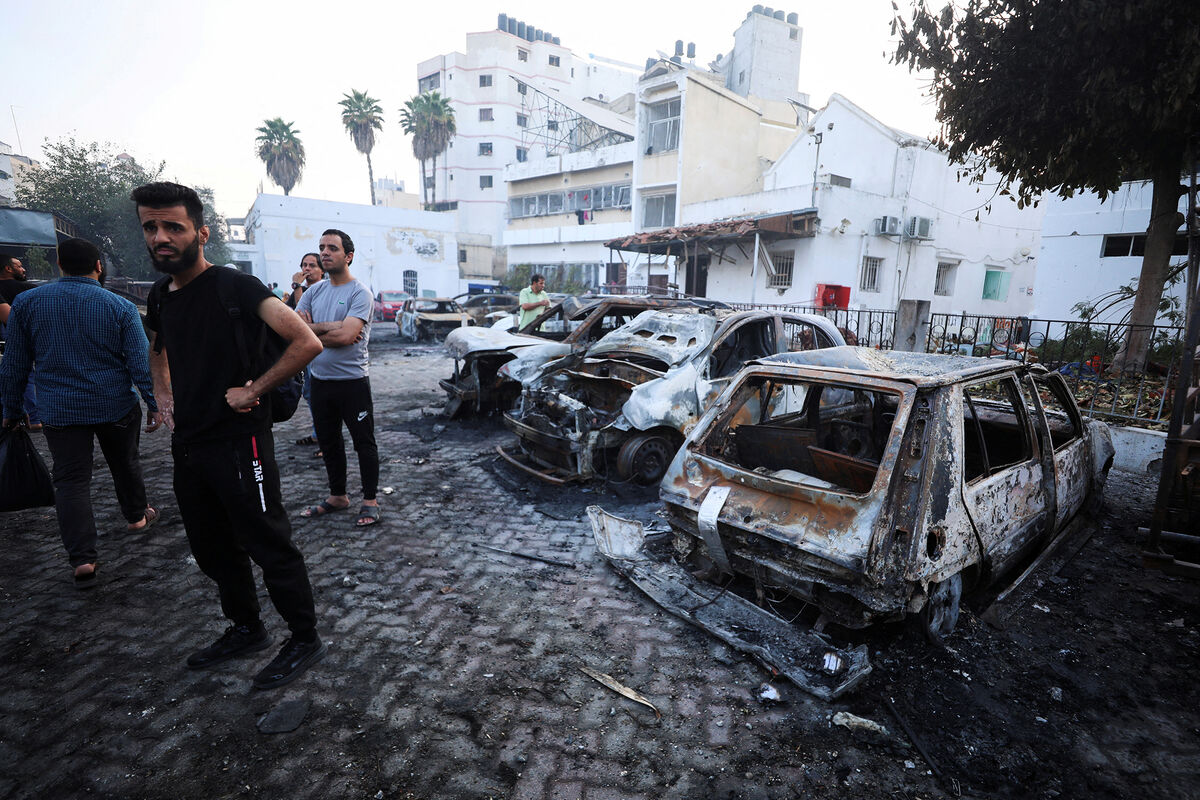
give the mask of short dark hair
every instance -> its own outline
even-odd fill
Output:
[[[540,281],[545,281],[545,276],[539,273],[532,273],[530,280],[530,284]]]
[[[303,254],[299,265],[303,265],[305,259],[310,256],[314,257],[316,259],[318,267],[324,271],[321,265],[321,259],[319,253],[313,252]]]
[[[182,205],[197,230],[204,226],[203,211],[203,204],[198,194],[192,188],[171,182],[152,182],[136,188],[131,194],[131,199],[139,206],[159,209]]]
[[[60,267],[65,274],[73,276],[86,275],[94,271],[101,258],[100,250],[92,243],[80,238],[73,238],[63,241],[58,247],[58,262]]]
[[[341,230],[331,228],[324,231],[321,236],[336,235],[340,237],[343,251],[348,254],[352,254],[355,252],[354,248],[354,244],[350,236]]]
[[[0,270],[4,270],[11,266],[16,262],[19,261],[19,257],[8,255],[0,255]]]

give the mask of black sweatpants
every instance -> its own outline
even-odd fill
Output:
[[[278,468],[274,454],[272,433],[268,427],[255,434],[193,444],[171,443],[175,466],[174,488],[192,552],[202,572],[216,582],[224,615],[235,624],[252,626],[258,623],[260,611],[251,560],[262,569],[264,582],[275,607],[297,640],[308,641],[315,633],[315,615],[313,595],[303,557],[291,540],[292,529],[282,502]]]
[[[379,470],[379,458],[374,433],[373,406],[369,378],[350,380],[324,380],[312,378],[310,405],[319,446],[322,452],[332,496],[347,495],[347,469],[342,424],[348,429],[358,459],[364,500],[374,500],[377,494]]]

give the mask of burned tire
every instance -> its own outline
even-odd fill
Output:
[[[620,447],[617,462],[617,471],[619,479],[630,481],[642,486],[651,486],[661,481],[677,449],[667,435],[656,433],[644,433],[633,436]]]
[[[944,581],[929,585],[927,602],[918,615],[919,626],[926,639],[938,644],[954,630],[958,619],[963,585],[961,573],[957,573]]]

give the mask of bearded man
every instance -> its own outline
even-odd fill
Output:
[[[266,394],[300,371],[323,349],[318,339],[293,311],[255,277],[207,262],[202,249],[210,233],[203,220],[203,205],[195,191],[179,184],[158,181],[135,189],[132,195],[153,267],[166,275],[155,283],[147,302],[147,328],[151,331],[150,362],[155,397],[162,420],[173,433],[174,489],[190,546],[199,568],[216,583],[223,613],[231,624],[217,640],[187,657],[187,667],[201,670],[272,646],[261,618],[251,560],[260,566],[269,596],[292,633],[276,657],[252,679],[255,689],[275,688],[293,680],[325,655],[325,646],[317,634],[312,589],[302,554],[292,542],[292,527],[283,506],[272,435],[269,402],[261,402]],[[263,353],[251,354],[246,345],[264,340],[266,326],[287,344],[275,363],[264,363]]]

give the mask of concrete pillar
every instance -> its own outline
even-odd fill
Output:
[[[904,299],[899,302],[896,316],[895,333],[893,348],[898,351],[917,352],[925,352],[929,331],[930,301]]]

